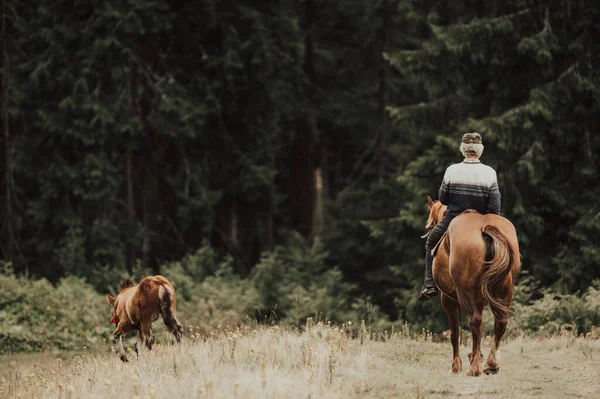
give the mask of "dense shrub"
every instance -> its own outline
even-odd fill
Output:
[[[258,308],[260,309],[262,318],[269,320],[281,318],[287,323],[302,324],[309,316],[319,320],[328,320],[336,323],[374,319],[384,322],[386,318],[376,312],[376,308],[370,306],[366,298],[359,292],[356,286],[345,281],[341,272],[337,267],[332,268],[324,264],[327,254],[322,247],[308,245],[299,235],[290,235],[287,245],[278,247],[272,252],[265,254],[255,268],[252,278],[258,292],[259,299]]]
[[[595,280],[589,288],[582,295],[558,293],[549,288],[537,289],[538,285],[532,279],[527,278],[516,288],[516,300],[513,307],[515,312],[511,321],[513,328],[520,330],[527,334],[534,334],[546,336],[557,334],[567,330],[578,335],[591,332],[594,328],[600,325],[600,280]],[[534,293],[542,298],[530,300]]]
[[[327,254],[318,246],[311,246],[299,236],[293,235],[288,239],[288,244],[264,255],[250,278],[243,278],[233,273],[233,261],[230,257],[218,258],[208,244],[178,261],[165,264],[161,267],[161,273],[170,280],[176,289],[178,318],[188,331],[190,327],[196,332],[204,333],[223,324],[257,323],[302,325],[309,316],[316,320],[326,320],[336,323],[365,320],[370,327],[387,322],[366,299],[362,297],[355,286],[344,281],[340,269],[328,267],[324,261]],[[117,294],[120,280],[128,276],[107,268],[92,279],[93,286],[83,279],[71,277],[63,279],[55,286],[46,280],[32,280],[15,276],[8,268],[0,277],[0,352],[38,351],[48,347],[71,349],[85,345],[92,345],[110,338],[114,326],[109,323],[110,311],[104,297],[107,293]],[[150,273],[139,262],[131,276],[137,281]],[[157,321],[154,327],[157,338],[161,338],[162,321]]]
[[[291,236],[286,246],[277,247],[271,252],[265,253],[249,278],[243,278],[233,273],[233,262],[230,257],[218,258],[207,245],[178,261],[162,265],[162,272],[173,284],[177,292],[178,318],[188,331],[191,327],[195,333],[205,333],[223,324],[253,323],[303,325],[309,318],[337,323],[354,322],[357,327],[363,319],[369,328],[382,331],[390,328],[390,323],[352,284],[345,282],[339,269],[326,266],[326,252],[320,247],[310,245],[298,236]],[[120,279],[126,276],[107,273],[99,285],[105,287],[100,293],[83,279],[71,277],[60,280],[56,286],[45,280],[32,280],[16,276],[7,268],[0,275],[0,353],[44,350],[48,347],[72,349],[95,345],[111,337],[113,327],[109,322],[110,310],[103,296],[108,292],[115,293]],[[600,281],[596,281],[583,295],[558,294],[550,289],[540,289],[533,279],[525,275],[516,287],[508,335],[516,336],[520,334],[549,336],[567,331],[574,334],[590,333],[600,323]],[[486,334],[493,334],[493,316],[487,311],[484,318]],[[132,276],[137,280],[150,273],[138,264]],[[161,338],[161,320],[154,327],[157,338]],[[412,325],[414,331],[419,331],[418,325]]]
[[[102,297],[81,279],[73,278],[63,278],[56,287],[46,280],[30,280],[5,274],[0,276],[0,353],[42,350],[47,347],[70,349],[84,345],[93,345],[108,337],[111,330],[108,320],[108,306]]]

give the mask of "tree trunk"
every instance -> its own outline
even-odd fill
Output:
[[[265,223],[262,250],[272,251],[274,247],[274,223],[275,201],[275,181],[272,180],[268,192],[267,213]],[[269,166],[271,170],[275,170],[275,154],[271,152],[269,162]],[[274,151],[273,147],[270,151]]]
[[[294,227],[305,237],[309,238],[313,232],[314,191],[315,147],[315,117],[313,109],[315,100],[312,88],[316,80],[314,65],[314,57],[313,40],[311,31],[314,25],[316,13],[313,0],[306,0],[304,10],[305,47],[303,70],[311,84],[302,87],[306,100],[304,112],[301,113],[302,119],[298,121],[298,128],[292,140],[292,155],[290,187],[290,194]]]
[[[11,171],[12,167],[10,149],[10,130],[8,110],[9,93],[7,73],[9,69],[9,60],[6,47],[6,36],[7,12],[6,5],[3,1],[2,12],[2,27],[1,31],[2,43],[2,103],[1,110],[4,147],[4,190],[5,214],[4,229],[6,232],[6,241],[5,255],[5,259],[10,262],[14,261],[15,241],[13,206],[12,201],[12,175]]]
[[[230,239],[232,244],[235,248],[239,250],[238,232],[239,228],[239,224],[238,205],[237,201],[234,197],[231,202],[230,209]]]
[[[321,240],[321,235],[323,230],[324,222],[324,205],[323,182],[323,168],[317,168],[314,172],[314,206],[312,228],[312,232],[313,244],[318,244]]]
[[[135,230],[135,214],[134,191],[133,183],[132,160],[132,151],[128,149],[126,156],[126,174],[127,196],[127,205],[128,227],[131,236]],[[127,247],[126,266],[129,273],[132,273],[135,263],[136,254],[134,244],[128,241]]]
[[[386,159],[385,152],[385,147],[387,143],[387,136],[389,128],[388,123],[388,118],[386,108],[387,99],[386,80],[386,70],[388,63],[380,56],[379,79],[379,97],[378,101],[380,125],[380,139],[376,154],[377,158],[377,176],[380,184],[383,183],[385,172],[385,163]],[[383,19],[383,23],[380,35],[381,47],[381,54],[386,51],[387,33],[389,28],[390,18],[390,12],[388,9],[388,2],[384,1],[381,7],[381,15]]]

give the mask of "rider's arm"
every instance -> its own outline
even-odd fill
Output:
[[[447,169],[444,175],[444,177],[442,183],[438,192],[438,198],[440,202],[444,205],[448,205],[449,189],[449,173],[448,169]]]
[[[490,188],[487,213],[497,214],[501,214],[501,196],[498,185],[495,170],[494,173],[494,180]]]

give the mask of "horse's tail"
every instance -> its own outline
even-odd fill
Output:
[[[164,323],[175,336],[178,343],[182,343],[183,332],[183,328],[177,320],[175,314],[175,291],[165,278],[166,284],[160,284],[158,293],[160,308],[160,313],[163,318]]]
[[[490,225],[485,225],[481,231],[492,239],[486,240],[488,247],[488,255],[486,258],[487,270],[485,270],[481,280],[481,289],[483,296],[490,305],[494,314],[508,316],[510,310],[503,295],[507,277],[512,270],[514,261],[519,257],[517,248],[508,239],[497,227]]]
[[[160,313],[164,320],[165,324],[170,325],[174,318],[172,308],[173,294],[171,289],[164,285],[160,283],[158,291],[160,309]]]

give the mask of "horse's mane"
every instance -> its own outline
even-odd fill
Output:
[[[122,281],[120,285],[120,289],[121,291],[128,288],[132,287],[136,284],[130,279],[125,279],[127,280]]]

